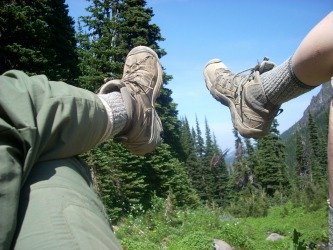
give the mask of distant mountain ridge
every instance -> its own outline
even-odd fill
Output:
[[[309,112],[310,112],[314,119],[315,121],[318,116],[324,112],[328,111],[333,95],[333,88],[330,82],[328,82],[323,84],[320,91],[317,95],[313,96],[309,105],[305,110],[301,119],[288,129],[284,132],[281,134],[281,138],[284,140],[291,136],[296,130],[305,127],[308,119]]]

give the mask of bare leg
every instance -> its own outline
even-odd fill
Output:
[[[331,102],[329,117],[329,124],[328,143],[328,170],[329,188],[329,198],[331,207],[333,207],[333,164],[333,102]]]
[[[292,59],[292,67],[296,75],[300,81],[308,85],[312,86],[316,86],[328,81],[333,75],[333,12],[330,12],[324,19],[313,28],[303,40],[298,48],[295,53]]]
[[[328,171],[329,191],[329,244],[330,250],[333,245],[333,194],[333,102],[331,102],[329,114],[329,122],[328,143]]]

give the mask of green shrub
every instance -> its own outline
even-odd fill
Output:
[[[163,199],[158,199],[152,209],[137,217],[130,216],[122,221],[117,232],[117,237],[120,239],[124,249],[134,250],[159,249],[183,250],[190,249],[212,249],[213,239],[220,239],[225,241],[238,250],[242,250],[293,249],[294,229],[301,233],[301,237],[298,238],[299,245],[304,244],[324,242],[328,242],[328,213],[327,208],[322,208],[315,211],[308,211],[302,207],[296,207],[291,203],[281,206],[277,206],[267,209],[267,216],[263,217],[256,217],[236,218],[218,209],[214,210],[205,207],[201,207],[194,209],[180,210],[174,207],[171,213],[166,210],[168,201]],[[267,236],[274,232],[284,236],[285,239],[273,242],[266,240]]]
[[[194,231],[196,232],[191,232],[186,235],[185,237],[177,238],[172,242],[171,243],[168,248],[170,250],[180,250],[178,249],[187,250],[211,250],[213,246],[213,240],[207,232],[203,231]]]

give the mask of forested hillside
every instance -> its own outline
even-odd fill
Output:
[[[315,96],[313,96],[311,102],[304,112],[302,118],[295,124],[283,133],[281,137],[285,144],[287,154],[286,161],[288,165],[293,166],[297,165],[297,161],[300,161],[301,153],[305,166],[309,162],[311,144],[316,143],[318,148],[314,151],[321,151],[323,164],[326,164],[327,139],[328,131],[328,114],[330,105],[333,95],[333,89],[331,83],[327,82],[322,85],[319,93]]]
[[[126,219],[147,215],[151,216],[159,204],[159,215],[167,217],[173,227],[178,223],[176,211],[188,211],[192,209],[222,211],[235,218],[265,217],[273,206],[284,205],[303,208],[305,212],[323,210],[327,196],[326,152],[327,136],[327,104],[332,95],[332,88],[325,86],[318,97],[314,98],[302,121],[280,136],[277,121],[274,121],[269,134],[263,138],[256,140],[243,139],[235,130],[235,160],[229,168],[225,162],[225,155],[229,152],[223,152],[218,145],[207,120],[200,122],[197,118],[195,127],[190,126],[187,118],[178,116],[177,104],[173,101],[172,91],[167,84],[173,77],[164,71],[162,92],[157,101],[157,109],[164,127],[163,143],[151,154],[139,157],[132,154],[119,144],[111,140],[104,143],[81,156],[89,165],[99,194],[114,225]],[[95,92],[107,77],[118,79],[122,77],[122,70],[127,53],[134,47],[140,45],[147,46],[155,50],[160,58],[168,53],[158,43],[164,40],[162,32],[157,24],[152,23],[153,9],[146,6],[146,0],[99,0],[89,1],[88,14],[81,17],[76,31],[72,18],[68,16],[68,7],[63,0],[32,1],[28,0],[10,0],[0,5],[0,70],[20,69],[31,75],[44,74],[54,81],[60,80]],[[318,240],[327,240],[327,234]]]

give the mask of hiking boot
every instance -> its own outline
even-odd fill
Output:
[[[141,155],[151,152],[157,147],[161,140],[162,126],[161,121],[155,109],[155,102],[160,92],[162,84],[162,69],[157,54],[150,48],[143,46],[139,46],[131,50],[127,56],[124,68],[122,80],[111,80],[104,84],[98,92],[102,94],[110,93],[112,91],[120,91],[124,102],[128,117],[127,123],[122,131],[113,138],[122,143],[134,154]]]
[[[243,137],[259,138],[269,133],[272,122],[279,110],[279,106],[274,105],[269,102],[264,92],[260,79],[260,74],[272,69],[275,65],[266,59],[251,70],[251,74],[247,76],[239,74],[234,74],[218,59],[213,59],[206,64],[204,71],[206,86],[214,98],[230,109],[233,125]]]

